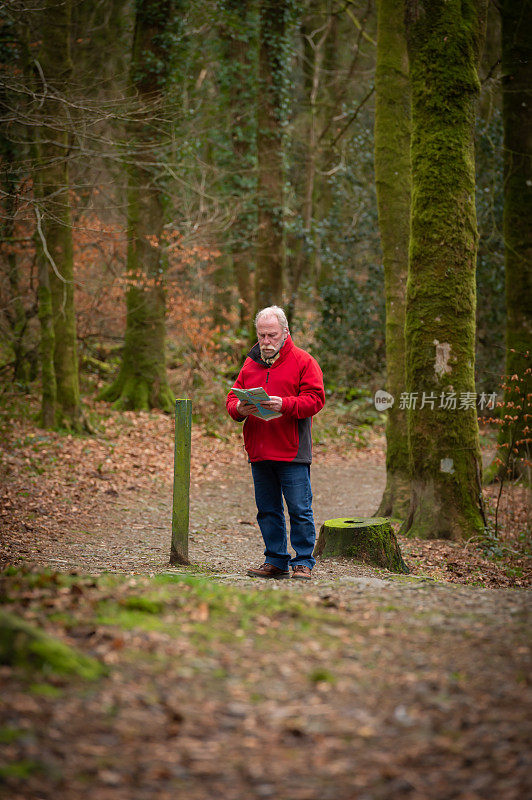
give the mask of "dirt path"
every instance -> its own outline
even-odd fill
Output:
[[[128,571],[159,571],[167,569],[171,533],[172,489],[169,484],[149,493],[141,492],[129,497],[127,491],[120,497],[106,499],[105,506],[84,525],[83,530],[74,530],[63,538],[40,541],[34,562],[58,569],[79,569],[85,572],[109,570]],[[245,574],[246,568],[261,562],[263,546],[255,519],[256,512],[249,466],[242,458],[231,464],[230,476],[193,483],[191,487],[190,508],[190,556],[192,563],[215,571]],[[371,515],[377,507],[385,481],[383,466],[362,455],[360,460],[312,466],[315,520],[318,527],[324,519],[351,514]],[[316,578],[326,574],[329,568],[319,564],[315,572]],[[366,574],[366,568],[353,566],[352,570]]]
[[[183,582],[188,570],[168,568],[172,489],[168,482],[150,490],[109,489],[80,521],[52,529],[31,546],[27,535],[13,538],[13,546],[39,566],[81,573],[78,587],[61,586],[62,577],[34,585],[14,576],[7,606],[109,665],[111,673],[94,688],[81,691],[57,680],[50,691],[26,683],[15,669],[0,667],[0,679],[6,682],[2,713],[14,740],[1,747],[22,772],[0,772],[0,795],[13,800],[73,800],[89,794],[102,800],[212,800],[269,800],[522,800],[532,794],[528,718],[532,705],[529,656],[531,591],[481,588],[441,582],[417,575],[399,576],[337,558],[317,563],[311,584],[253,580],[245,576],[247,565],[262,563],[262,545],[256,525],[249,466],[236,454],[229,467],[193,480],[191,495],[190,555],[199,581]],[[382,462],[363,452],[348,461],[339,457],[312,468],[316,524],[335,516],[373,513],[385,483]],[[96,581],[83,575],[105,573]]]

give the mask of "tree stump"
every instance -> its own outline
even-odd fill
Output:
[[[322,525],[314,552],[316,556],[328,557],[341,556],[355,559],[374,566],[382,567],[397,573],[408,573],[409,571],[404,561],[396,538],[388,518],[363,518],[354,517],[329,520]]]

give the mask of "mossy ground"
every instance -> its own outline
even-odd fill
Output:
[[[105,665],[109,673],[89,684],[69,675],[32,675],[20,668],[1,669],[8,691],[2,695],[6,724],[0,732],[0,776],[9,797],[60,795],[63,800],[72,800],[86,792],[138,800],[149,795],[168,800],[186,790],[187,799],[206,800],[216,795],[235,800],[270,794],[313,800],[347,800],[363,794],[395,800],[401,774],[414,772],[419,790],[441,799],[449,789],[467,791],[480,776],[495,797],[510,784],[516,800],[523,795],[527,773],[523,760],[526,713],[524,597],[517,592],[475,594],[476,590],[439,584],[437,590],[419,581],[378,580],[376,587],[330,589],[256,581],[237,589],[219,578],[180,571],[156,575],[66,575],[12,569],[1,574],[4,608],[32,619],[35,624]],[[71,614],[76,624],[64,628],[52,620],[59,608]],[[387,779],[382,776],[382,759],[387,763]]]

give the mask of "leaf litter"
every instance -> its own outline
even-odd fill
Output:
[[[115,800],[223,797],[232,800],[278,796],[284,800],[380,800],[442,798],[521,800],[531,793],[529,748],[530,678],[526,551],[519,546],[522,516],[509,525],[512,503],[502,513],[506,539],[467,545],[400,539],[412,575],[401,577],[342,559],[318,563],[312,585],[272,584],[245,578],[245,567],[261,555],[246,464],[238,438],[214,439],[194,430],[191,482],[191,570],[168,568],[172,467],[172,422],[162,414],[108,414],[102,436],[88,439],[37,431],[26,423],[14,423],[4,444],[1,549],[4,566],[0,588],[3,608],[104,665],[109,672],[95,684],[7,665],[0,667],[2,723],[0,730],[0,796],[16,800],[94,795]],[[383,471],[382,444],[377,438],[370,449],[349,456],[318,446],[313,471],[317,522],[335,509],[371,514],[381,496]]]

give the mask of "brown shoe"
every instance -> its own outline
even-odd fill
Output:
[[[251,568],[246,571],[248,576],[271,579],[280,579],[289,578],[290,574],[288,570],[283,570],[267,562],[266,562],[260,567],[255,569]]]
[[[305,580],[311,580],[311,569],[304,565],[295,565],[293,568],[292,579]]]

